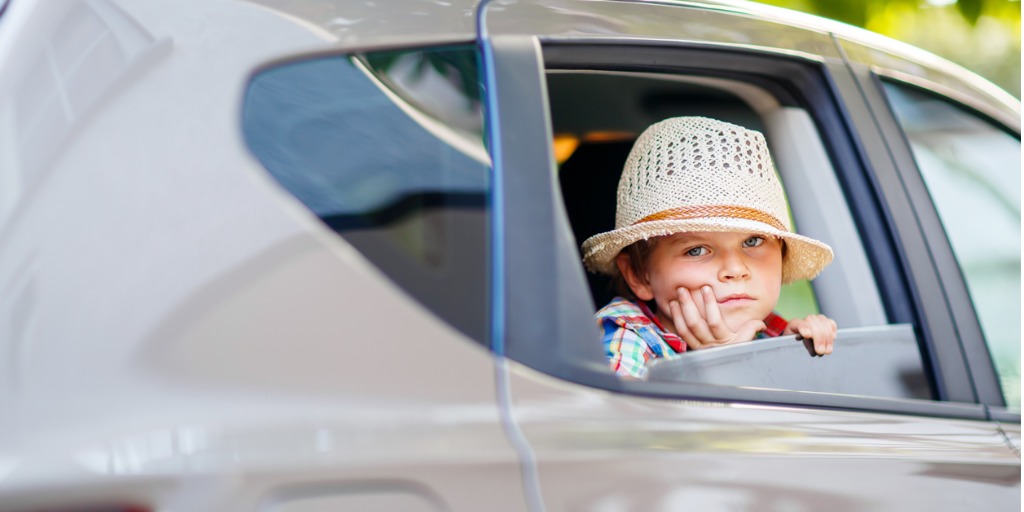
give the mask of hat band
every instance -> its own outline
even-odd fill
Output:
[[[767,224],[781,231],[788,231],[782,223],[775,217],[760,210],[746,207],[725,205],[706,205],[702,206],[684,206],[656,212],[637,221],[633,225],[654,221],[669,220],[690,220],[699,218],[720,217],[736,218],[755,221]]]

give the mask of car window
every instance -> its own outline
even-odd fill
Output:
[[[246,143],[273,178],[318,218],[412,296],[456,328],[480,342],[486,341],[488,196],[490,164],[483,142],[483,117],[476,51],[472,46],[320,57],[277,65],[257,74],[249,85],[243,112],[243,127]]]
[[[849,395],[931,400],[936,395],[921,352],[919,334],[912,323],[890,321],[865,246],[881,241],[862,239],[861,221],[847,204],[846,181],[864,173],[849,152],[852,145],[841,127],[841,117],[831,99],[804,97],[802,88],[821,80],[820,68],[780,59],[765,59],[750,55],[692,51],[615,48],[621,64],[583,48],[552,45],[544,48],[553,148],[561,194],[576,245],[576,262],[583,239],[614,228],[617,182],[635,138],[651,124],[675,116],[707,116],[764,133],[788,199],[795,232],[829,243],[838,257],[816,280],[798,282],[784,290],[775,311],[790,320],[821,311],[839,322],[838,356],[812,358],[806,344],[792,338],[760,341],[700,351],[677,358],[648,361],[647,382],[624,381],[628,387],[644,393],[675,388],[677,394],[693,385],[715,385],[715,393],[729,393],[720,386],[811,391]],[[587,273],[593,311],[603,307],[615,294],[606,275]],[[774,82],[743,71],[755,68],[777,75]],[[647,70],[640,63],[644,58],[658,63]],[[783,86],[793,77],[801,77],[791,87]],[[600,344],[600,331],[588,343]],[[678,61],[680,72],[670,69]]]
[[[998,375],[1006,403],[1011,409],[1020,410],[1021,304],[1020,139],[976,115],[953,104],[915,89],[886,81],[885,90],[895,113],[909,141],[916,161],[943,225],[967,285]]]
[[[759,115],[736,96],[721,89],[673,80],[669,77],[637,76],[611,74],[551,72],[547,78],[552,108],[555,152],[564,199],[578,246],[591,235],[611,229],[614,225],[617,183],[632,143],[649,122],[680,115],[706,115],[765,132]],[[800,317],[821,312],[815,292],[807,279],[783,285],[778,307],[779,312],[788,317]],[[588,277],[596,308],[605,304],[616,294],[606,276],[590,273]],[[595,104],[605,105],[601,114],[579,115]],[[644,113],[636,112],[643,102]]]

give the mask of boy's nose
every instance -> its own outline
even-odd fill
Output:
[[[725,254],[723,257],[723,263],[719,273],[719,276],[722,281],[743,280],[750,278],[750,271],[744,260],[741,256],[733,254]]]

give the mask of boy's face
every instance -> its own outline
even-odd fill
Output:
[[[699,294],[700,287],[710,285],[726,324],[734,332],[749,320],[764,320],[775,306],[780,294],[782,270],[782,242],[776,238],[757,234],[718,232],[678,233],[658,239],[647,261],[646,276],[626,276],[628,284],[640,300],[655,300],[658,307],[658,316],[665,327],[674,330],[674,324],[669,313],[669,301],[677,300],[680,289],[690,291],[703,315],[703,300]]]

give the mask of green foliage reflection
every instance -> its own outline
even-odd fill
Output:
[[[1021,10],[1019,1],[1003,0],[759,0],[763,3],[780,6],[814,14],[864,28],[922,48],[973,70],[1019,98],[1021,89],[1020,16]]]

